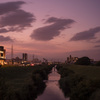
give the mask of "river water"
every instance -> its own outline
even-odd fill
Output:
[[[58,82],[60,79],[60,74],[58,74],[56,68],[55,70],[55,66],[54,68],[53,66],[52,73],[49,74],[49,77],[47,83],[46,81],[46,85],[47,85],[45,90],[44,91],[42,95],[38,96],[36,100],[71,100],[69,98],[65,98],[63,93],[61,89],[60,90]]]

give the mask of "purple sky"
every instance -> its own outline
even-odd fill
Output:
[[[60,61],[66,60],[66,57],[70,55],[80,57],[87,56],[91,58],[91,59],[100,60],[100,8],[100,0],[0,0],[0,45],[1,45],[5,46],[7,59],[8,58],[10,58],[11,52],[11,46],[13,43],[14,49],[14,57],[18,56],[21,57],[23,52],[24,53],[28,53],[29,57],[29,59],[32,59],[32,56],[34,53],[35,57],[42,58],[46,58],[49,60],[62,60]]]

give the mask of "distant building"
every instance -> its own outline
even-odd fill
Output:
[[[12,59],[6,59],[6,64],[8,65],[12,65]]]
[[[43,62],[41,63],[48,64],[48,60],[44,58],[43,57]]]
[[[22,56],[23,61],[27,61],[28,57],[27,53],[23,53]]]
[[[3,65],[4,65],[5,59],[6,59],[5,55],[6,49],[5,51],[4,46],[0,46],[0,64]]]
[[[9,65],[12,65],[12,61],[13,59],[13,65],[20,65],[22,63],[22,59],[18,57],[14,57],[16,58],[10,59],[6,59],[6,63]]]
[[[75,63],[78,59],[78,57],[73,57],[70,55],[71,56],[67,57],[67,63]]]
[[[18,65],[16,64],[21,64],[22,63],[22,59],[21,59],[19,57],[13,58],[13,59],[14,64]]]
[[[40,64],[42,62],[37,58],[33,57],[32,63],[35,65]]]

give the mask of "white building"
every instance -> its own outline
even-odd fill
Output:
[[[5,55],[5,51],[6,51],[3,46],[0,46],[0,64],[3,65],[4,65],[5,59],[6,59]]]

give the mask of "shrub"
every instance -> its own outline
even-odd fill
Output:
[[[100,100],[100,89],[98,89],[94,92],[93,93],[89,99],[90,100]]]
[[[96,64],[96,66],[100,66],[100,62],[99,60]]]
[[[93,92],[94,90],[94,88],[92,88],[91,83],[92,82],[86,79],[85,79],[81,81],[75,85],[76,86],[71,87],[71,96],[70,94],[71,100],[89,100],[89,98]]]
[[[89,58],[87,57],[81,57],[83,58],[79,58],[76,62],[75,64],[82,65],[90,65],[91,63]]]
[[[65,96],[69,96],[70,91],[71,93],[70,87],[68,83],[67,77],[63,77],[65,78],[61,78],[59,81],[60,87],[62,90]]]
[[[61,71],[58,73],[60,73],[62,78],[74,73],[73,71],[67,68],[63,68],[59,70]]]
[[[7,90],[7,85],[6,87],[4,79],[0,76],[0,100],[4,100],[5,96],[7,93],[6,94]]]

